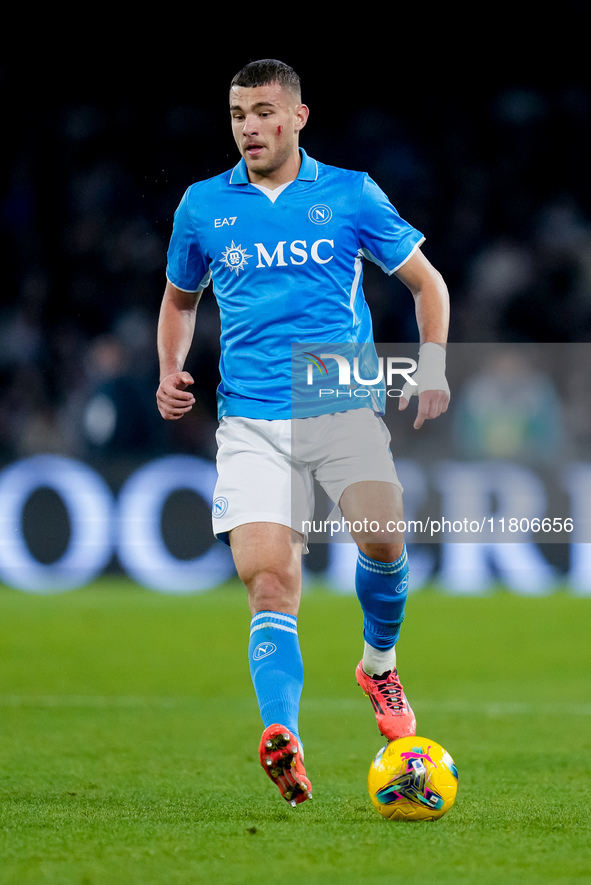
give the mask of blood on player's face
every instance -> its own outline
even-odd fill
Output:
[[[230,107],[233,135],[239,150],[246,163],[251,179],[258,183],[267,182],[276,186],[295,178],[299,169],[298,134],[307,121],[308,111],[306,106],[301,104],[295,95],[278,83],[257,87],[247,87],[233,86],[230,92]]]

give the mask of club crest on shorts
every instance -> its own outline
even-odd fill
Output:
[[[226,512],[229,506],[228,501],[225,497],[220,496],[216,498],[213,502],[212,509],[212,513],[214,518],[219,518],[223,516]]]

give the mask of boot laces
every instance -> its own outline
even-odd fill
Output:
[[[392,681],[388,681],[391,677],[384,680],[377,681],[379,691],[384,697],[387,706],[397,711],[402,711],[405,707],[402,687],[396,676],[395,671],[390,675],[393,676]]]

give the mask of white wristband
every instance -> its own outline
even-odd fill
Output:
[[[428,390],[441,390],[450,395],[450,389],[445,376],[446,364],[446,349],[440,345],[432,342],[428,342],[420,346],[418,365],[417,369],[413,376],[414,385],[406,383],[401,394],[407,399]]]

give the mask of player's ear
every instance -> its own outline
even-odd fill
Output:
[[[307,122],[309,114],[309,109],[305,104],[301,104],[295,107],[295,114],[296,120],[295,131],[299,131],[304,128]]]

